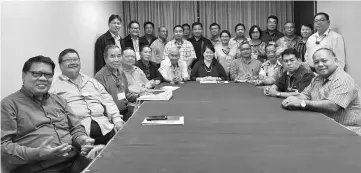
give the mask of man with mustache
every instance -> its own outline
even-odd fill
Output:
[[[51,92],[60,96],[65,99],[72,110],[74,111],[75,115],[81,119],[81,124],[83,124],[88,135],[95,139],[95,144],[106,144],[115,134],[118,131],[124,126],[123,115],[121,115],[112,97],[105,89],[102,84],[95,79],[84,74],[80,73],[81,64],[79,55],[77,51],[73,49],[64,49],[59,55],[59,63],[62,74],[61,76],[55,78]]]
[[[111,95],[119,110],[121,115],[123,115],[123,120],[126,122],[133,112],[134,108],[133,106],[128,105],[128,101],[130,94],[128,88],[128,83],[124,73],[122,69],[120,68],[121,64],[121,60],[122,52],[120,48],[115,45],[108,45],[104,51],[105,66],[100,70],[96,74],[94,78],[96,79],[103,85],[107,92]]]
[[[277,79],[275,83],[269,88],[265,88],[265,92],[264,90],[265,95],[269,96],[280,97],[287,97],[297,95],[304,90],[305,87],[307,87],[313,78],[315,76],[313,72],[310,72],[303,66],[301,64],[300,58],[297,51],[293,48],[289,48],[289,49],[284,50],[281,55],[284,66],[286,70],[279,79]]]
[[[22,71],[23,86],[20,90],[4,98],[1,102],[1,155],[2,160],[1,167],[6,169],[12,173],[29,173],[42,172],[73,173],[82,171],[90,161],[83,156],[88,154],[93,148],[94,139],[91,139],[86,133],[83,126],[79,123],[79,119],[75,116],[66,101],[60,97],[48,92],[53,79],[55,64],[50,58],[39,55],[31,58],[25,62]]]

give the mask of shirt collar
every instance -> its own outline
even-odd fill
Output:
[[[324,33],[324,34],[322,35],[327,36],[331,30],[329,27]],[[317,30],[316,36],[319,37],[320,37],[319,32]]]
[[[250,64],[251,63],[253,59],[252,58],[249,60],[244,59],[246,58],[241,57],[241,61],[245,64]]]
[[[112,75],[113,73],[109,66],[105,65],[104,68],[104,74],[108,76]],[[118,70],[120,71],[119,68]]]
[[[32,93],[27,89],[23,86],[22,87],[20,90],[20,91],[33,100],[38,101],[39,101],[36,96],[32,95],[34,94]],[[50,95],[48,92],[44,94],[42,100],[43,101],[49,98],[50,96]]]
[[[109,31],[111,35],[115,40],[119,40],[120,38],[119,34],[118,36],[117,36],[111,32]]]
[[[159,42],[165,45],[166,45],[166,43],[168,42],[167,38],[165,42],[160,38],[158,38]]]
[[[335,71],[329,76],[326,78],[331,81],[335,79],[337,74],[341,72],[341,68],[339,67],[337,67]]]
[[[306,70],[304,66],[300,65],[298,69],[296,71],[292,76],[298,80],[301,80],[303,76],[306,71]],[[288,72],[289,71],[286,72],[288,76],[290,76]]]

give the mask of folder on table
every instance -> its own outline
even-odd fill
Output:
[[[146,116],[141,124],[144,125],[184,125],[184,116],[167,116],[167,119],[165,120],[154,120],[148,121]]]
[[[137,100],[139,101],[150,100],[170,100],[170,99],[172,96],[172,91],[170,90],[165,91],[159,90],[156,90],[152,91],[148,94],[140,96]]]

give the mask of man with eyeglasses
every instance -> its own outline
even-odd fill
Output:
[[[346,67],[346,58],[344,41],[342,36],[334,31],[330,29],[330,22],[329,15],[323,12],[322,12],[315,14],[314,21],[314,27],[317,32],[310,36],[308,40],[307,39],[306,48],[305,59],[306,63],[310,65],[313,71],[315,71],[312,57],[315,51],[320,48],[328,48],[334,51],[338,60],[338,64],[340,68],[346,70],[345,65]]]
[[[124,126],[123,115],[121,115],[112,97],[105,89],[102,84],[95,79],[80,73],[81,64],[78,52],[73,49],[64,49],[59,55],[59,63],[62,75],[55,78],[52,85],[51,92],[60,96],[65,99],[70,107],[81,120],[81,124],[83,124],[88,135],[95,139],[95,144],[101,144],[105,145],[115,134],[118,131]]]
[[[148,45],[148,42],[145,42],[144,39],[140,39],[139,34],[140,30],[140,26],[138,21],[130,21],[130,22],[128,25],[128,29],[129,35],[127,36],[123,39],[125,48],[128,47],[132,48],[136,53],[136,60],[140,60],[140,48],[144,45]]]
[[[86,133],[78,118],[74,115],[68,104],[60,97],[48,92],[52,82],[55,65],[51,59],[40,55],[29,59],[25,63],[22,70],[22,75],[23,85],[20,90],[4,98],[1,102],[1,142],[2,168],[12,173],[59,172],[79,172],[86,167],[89,161],[84,155],[87,155],[93,148],[94,139],[90,138]]]

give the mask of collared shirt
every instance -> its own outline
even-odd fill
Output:
[[[338,67],[328,78],[325,78],[320,75],[314,78],[308,87],[306,87],[302,93],[310,100],[328,100],[336,104],[341,107],[337,112],[322,112],[327,116],[333,119],[337,122],[344,125],[349,126],[354,126],[361,127],[361,107],[359,95],[359,88],[354,81],[351,76]]]
[[[260,70],[261,63],[259,60],[253,59],[247,60],[242,57],[243,58],[239,58],[232,61],[230,68],[230,78],[231,80],[242,79],[246,77],[248,75],[253,76],[257,76]]]
[[[274,80],[278,80],[286,70],[285,69],[282,65],[281,67],[279,67],[277,71],[271,76]],[[307,63],[303,62],[300,62],[300,65],[304,67],[305,69],[306,67],[307,72],[312,72],[311,68],[310,67]]]
[[[228,47],[226,47],[226,48],[221,45],[223,44],[219,44],[214,47],[215,49],[215,57],[223,67],[227,75],[228,78],[229,74],[229,71],[231,63],[235,58],[237,50],[237,47],[235,46],[230,46],[232,45],[228,44]]]
[[[214,39],[210,38],[209,40],[210,40],[213,46],[215,46],[221,44],[221,40],[219,36],[218,37]]]
[[[149,81],[146,77],[145,73],[139,68],[137,66],[133,66],[133,69],[129,70],[127,70],[123,69],[123,70],[128,82],[128,87],[131,92],[139,94],[145,87],[145,86]]]
[[[301,39],[297,41],[293,48],[297,50],[298,54],[302,61],[303,62],[305,62],[306,44],[302,39]]]
[[[293,91],[301,92],[305,89],[304,88],[308,86],[313,78],[315,76],[313,72],[309,72],[304,66],[300,65],[298,69],[293,73],[295,74],[290,75],[287,71],[283,73],[281,77],[277,80],[276,80],[275,84],[278,88],[279,91],[284,92],[295,92]]]
[[[282,64],[277,60],[278,61],[274,64],[271,63],[270,60],[268,60],[262,64],[260,70],[259,75],[265,77],[270,77],[274,75],[277,71],[278,70],[281,68],[282,68]]]
[[[267,30],[269,29],[267,29],[263,31],[261,39],[262,41],[268,44],[275,44],[278,39],[284,36],[285,35],[281,32],[277,30],[275,30],[272,34]]]
[[[44,166],[51,166],[71,159],[75,157],[74,153],[70,156],[60,159],[52,160],[41,160],[36,149],[38,147],[46,140],[50,137],[54,137],[49,144],[51,146],[58,146],[64,143],[70,144],[74,146],[80,147],[79,136],[86,135],[84,128],[80,123],[79,119],[75,116],[64,99],[52,94],[46,94],[42,100],[43,101],[39,101],[28,91],[23,86],[20,90],[8,96],[1,101],[1,146],[2,162],[2,166],[15,167],[19,168],[23,167],[24,169],[29,168],[29,170],[38,171],[41,170],[32,170],[37,168],[35,164],[40,164]]]
[[[164,56],[163,55],[165,47],[166,43],[167,45],[167,40],[165,43],[161,38],[159,38],[153,42],[150,47],[151,47],[152,51],[152,54],[151,61],[156,63],[159,64],[160,64],[161,61],[164,60]]]
[[[178,66],[176,67],[174,67],[171,63],[169,59],[166,59],[161,62],[161,67],[160,65],[159,71],[163,77],[164,80],[169,82],[173,81],[174,78],[178,77],[184,79],[189,79],[189,75],[187,70],[188,68],[186,62],[185,62],[181,60],[178,61]]]
[[[145,43],[145,44],[150,46],[156,39],[157,41],[157,37],[156,37],[152,35],[151,34],[151,38],[150,43],[148,40],[146,36],[145,35],[139,38],[141,41],[139,41]]]
[[[95,79],[87,76],[81,73],[82,82],[80,86],[78,86],[71,80],[67,77],[63,75],[56,77],[53,81],[52,87],[49,91],[60,96],[65,99],[70,107],[73,111],[75,115],[81,119],[84,126],[88,135],[90,134],[90,128],[91,120],[96,121],[99,125],[103,135],[107,134],[113,129],[114,125],[110,122],[110,118],[114,123],[122,121],[122,115],[119,114],[119,111],[111,95],[110,96],[101,83],[100,83]],[[104,116],[107,115],[108,117]]]
[[[215,59],[213,59],[210,65],[210,67],[207,67],[204,61],[205,60],[203,60],[196,62],[196,63],[192,69],[191,74],[191,80],[196,80],[197,77],[207,77],[205,76],[219,77],[223,80],[227,80],[227,76],[225,71],[220,63]]]
[[[200,40],[196,40],[196,38],[194,36],[187,40],[191,42],[194,48],[197,59],[193,61],[191,67],[193,67],[196,62],[200,60],[203,60],[202,52],[203,46],[209,44],[207,45],[212,45],[212,42],[208,39],[202,36],[198,39]]]
[[[345,67],[346,57],[343,37],[339,34],[330,29],[329,29],[325,31],[325,33],[321,36],[320,37],[318,32],[317,32],[309,37],[306,44],[306,50],[307,48],[305,55],[306,63],[307,63],[312,67],[314,67],[313,59],[312,57],[315,51],[320,48],[329,48],[334,51],[338,60],[339,65],[343,70]]]
[[[117,36],[115,35],[111,32],[110,33],[114,39],[115,43],[115,45],[117,45],[120,49],[121,50],[122,50],[121,45],[121,38],[118,34]]]
[[[176,40],[172,40],[167,43],[164,49],[163,60],[169,59],[168,55],[171,48],[179,48],[180,56],[180,60],[187,61],[190,59],[195,59],[197,58],[192,43],[184,39],[182,39],[182,44],[180,45],[179,46],[176,42]]]
[[[295,36],[293,39],[289,39],[285,36],[284,36],[280,38],[276,41],[276,46],[281,48],[285,50],[286,49],[290,48],[294,48],[294,47],[299,40],[302,40],[302,38],[296,35]]]
[[[244,42],[249,42],[251,39],[247,37],[244,38],[246,39],[240,40],[237,39],[236,41],[236,37],[234,37],[230,39],[229,44],[231,47],[236,47],[234,48],[238,49],[240,45]]]
[[[138,60],[135,64],[135,66],[139,67],[145,74],[147,79],[150,80],[157,80],[162,81],[162,77],[158,70],[159,68],[157,64],[153,62],[149,61],[148,65],[141,60]]]
[[[132,36],[131,38],[133,45],[136,55],[136,60],[140,60],[140,50],[139,37],[135,37],[137,38],[135,40]]]
[[[98,71],[94,77],[97,81],[103,85],[105,89],[112,97],[117,106],[119,111],[122,112],[126,110],[127,108],[128,103],[127,96],[129,95],[128,84],[127,79],[123,71],[119,70],[118,73],[113,73],[106,64],[100,71]],[[121,97],[125,95],[125,98]]]
[[[265,51],[266,43],[261,41],[260,43],[256,45],[250,44],[251,48],[251,57],[254,59],[256,59],[262,62],[263,62],[267,59]]]

